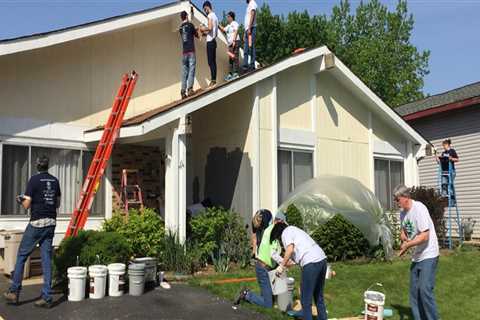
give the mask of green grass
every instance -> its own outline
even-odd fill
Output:
[[[337,273],[335,278],[326,282],[325,296],[330,318],[338,318],[358,315],[363,308],[363,293],[372,283],[381,282],[386,293],[386,308],[392,308],[395,316],[389,319],[412,320],[408,301],[409,279],[409,270],[410,262],[405,259],[392,262],[362,263],[337,263],[332,266]],[[480,319],[480,252],[476,250],[469,250],[465,249],[441,256],[437,275],[436,296],[441,318],[445,320],[456,319],[468,320],[473,319]],[[258,292],[258,287],[256,283],[243,283],[215,285],[213,281],[221,279],[241,277],[251,277],[255,275],[253,270],[236,270],[231,273],[205,277],[194,278],[189,284],[203,287],[215,294],[232,301],[242,286],[246,286]],[[276,310],[267,310],[244,303],[247,307],[269,315],[271,319],[289,319]],[[297,279],[296,288],[298,288],[299,270],[294,270],[289,274]]]

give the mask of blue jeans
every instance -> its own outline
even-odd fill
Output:
[[[312,320],[312,298],[315,302],[318,314],[317,316],[317,320],[327,320],[327,314],[323,295],[325,283],[325,278],[327,270],[327,262],[326,259],[322,260],[322,261],[305,265],[302,270],[301,281],[301,300],[303,316],[302,320]]]
[[[249,291],[245,297],[248,302],[267,308],[273,308],[273,294],[271,286],[270,279],[268,274],[268,270],[263,267],[262,265],[257,262],[255,267],[257,280],[261,291],[261,296],[259,296],[253,292]]]
[[[252,27],[252,45],[253,46],[249,47],[248,40],[248,32],[244,31],[244,57],[243,68],[245,69],[249,69],[254,70],[255,68],[256,50],[255,46],[256,36],[256,27]]]
[[[438,257],[435,258],[427,259],[420,262],[414,262],[411,264],[410,283],[410,303],[414,320],[435,320],[439,318],[434,295],[435,278],[438,261]]]
[[[447,197],[449,192],[449,181],[450,177],[447,175],[442,175],[441,180],[442,187],[441,190],[441,195],[445,197]],[[454,186],[453,184],[455,180],[456,175],[456,171],[452,170],[451,174],[452,180],[452,190],[450,190],[451,195],[453,192],[454,194]],[[448,173],[448,170],[447,172],[444,173]]]
[[[15,268],[10,289],[11,292],[19,293],[22,287],[22,283],[25,263],[28,258],[35,248],[38,243],[41,250],[41,259],[44,284],[43,282],[42,294],[42,298],[48,301],[52,301],[51,292],[51,288],[52,274],[51,270],[52,246],[55,228],[54,226],[39,228],[34,227],[28,224],[21,241],[17,256]]]
[[[187,89],[192,89],[193,87],[195,75],[196,63],[196,57],[194,52],[190,52],[190,53],[183,54],[182,63],[182,76],[181,89],[183,93],[185,93]]]

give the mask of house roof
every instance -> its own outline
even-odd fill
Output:
[[[203,12],[197,8],[194,4],[189,1],[175,1],[147,9],[108,18],[47,32],[39,33],[13,38],[0,40],[0,56],[46,47],[83,38],[123,29],[144,23],[153,21],[179,13],[184,10],[189,12],[192,7],[194,12],[194,17],[202,23],[206,23],[207,19]],[[226,43],[225,37],[220,32],[219,36],[221,40]]]
[[[140,136],[178,119],[225,97],[292,67],[314,59],[320,60],[318,72],[325,69],[325,55],[333,55],[327,47],[323,46],[295,54],[269,66],[257,70],[235,80],[219,85],[214,88],[201,91],[189,98],[171,103],[151,110],[147,112],[125,120],[120,133],[120,137],[127,137]],[[335,58],[335,67],[330,70],[334,75],[343,81],[347,81],[349,85],[367,104],[375,114],[417,143],[424,146],[429,143],[391,108],[387,105],[377,96],[337,58]],[[102,127],[85,132],[85,141],[98,141],[101,135]]]
[[[444,112],[469,106],[480,103],[480,82],[476,82],[465,86],[432,96],[397,107],[395,110],[407,120],[417,119],[441,112]]]

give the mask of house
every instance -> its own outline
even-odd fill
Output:
[[[52,164],[51,172],[60,178],[63,194],[57,228],[57,244],[66,229],[81,183],[95,147],[101,136],[121,75],[135,69],[140,76],[108,168],[86,228],[99,228],[104,219],[111,217],[120,182],[120,173],[123,168],[140,170],[147,205],[163,213],[167,227],[185,238],[186,207],[208,198],[213,204],[234,209],[248,220],[259,207],[274,210],[289,192],[306,180],[324,173],[354,177],[376,192],[386,208],[392,206],[391,190],[396,183],[418,184],[418,160],[424,156],[427,141],[379,98],[325,47],[306,50],[228,83],[223,83],[179,102],[181,52],[178,31],[180,11],[192,12],[194,24],[205,23],[206,17],[189,2],[182,1],[127,15],[47,33],[0,41],[0,67],[3,74],[0,83],[1,188],[0,229],[22,229],[29,219],[14,201],[14,196],[24,191],[28,177],[35,172],[31,162],[38,154],[49,154]],[[199,63],[195,86],[206,88],[208,76],[204,41],[198,43]],[[228,65],[225,40],[221,35],[218,53],[219,75],[225,74]]]
[[[460,88],[455,89],[398,107],[396,111],[400,113],[408,123],[433,144],[439,153],[442,149],[442,140],[450,138],[454,147],[459,155],[460,160],[456,167],[457,175],[455,181],[456,194],[460,216],[464,218],[471,218],[480,222],[480,99],[480,81]],[[419,166],[420,184],[432,187],[438,188],[438,167],[433,154],[421,161]],[[480,223],[476,223],[473,237],[480,237]]]

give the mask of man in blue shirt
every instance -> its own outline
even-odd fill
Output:
[[[48,173],[49,164],[49,160],[46,156],[42,156],[37,159],[37,169],[39,173],[31,177],[27,185],[25,194],[17,196],[17,201],[26,209],[31,209],[31,214],[30,221],[25,231],[18,251],[16,263],[12,278],[12,283],[9,291],[4,294],[7,303],[18,304],[19,297],[22,286],[24,267],[26,261],[35,248],[37,244],[40,246],[43,276],[44,281],[40,300],[35,302],[35,306],[40,307],[48,308],[52,305],[51,286],[52,274],[51,270],[52,244],[55,231],[57,210],[60,204],[60,199],[61,193],[58,179]]]

